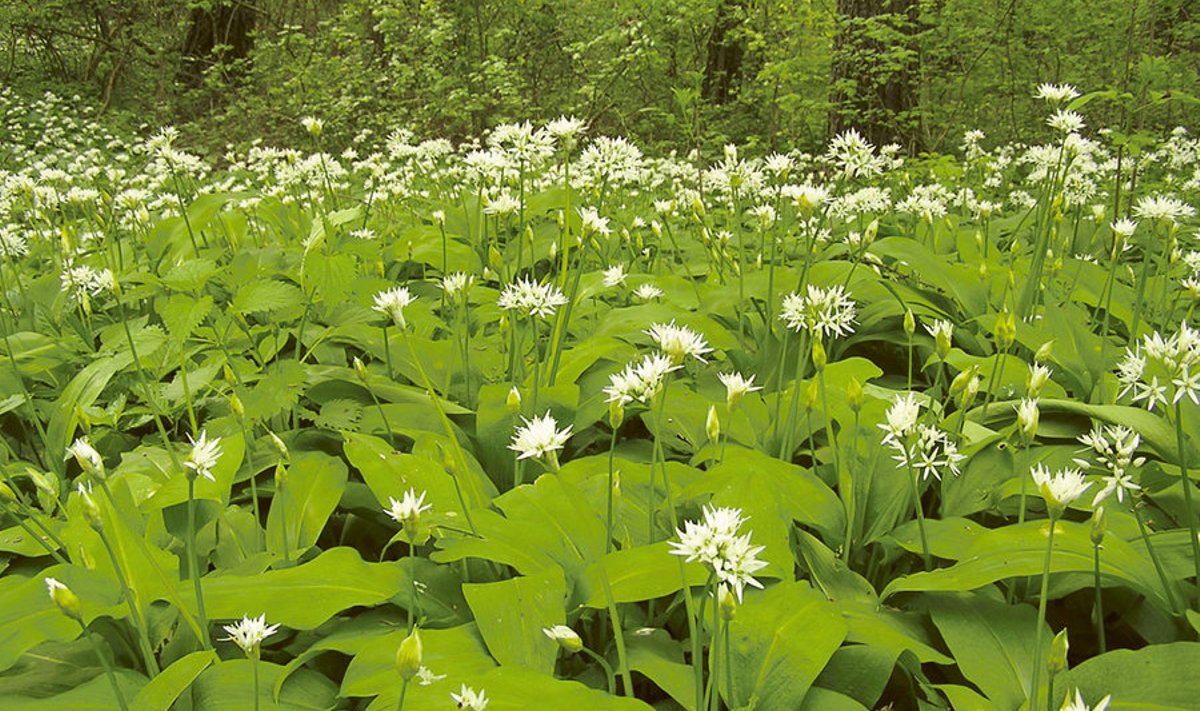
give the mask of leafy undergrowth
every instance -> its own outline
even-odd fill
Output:
[[[1182,129],[1148,147],[1082,125],[1089,96],[1042,86],[1054,115],[1029,145],[994,146],[968,133],[962,159],[907,161],[845,133],[822,155],[649,158],[624,140],[590,135],[576,122],[505,126],[461,147],[397,132],[378,146],[365,137],[337,156],[324,150],[320,121],[306,120],[311,145],[229,152],[218,167],[185,152],[171,129],[137,141],[110,135],[57,98],[22,107],[6,96],[0,223],[3,307],[0,699],[19,709],[505,709],[1060,709],[1183,709],[1200,699],[1194,470],[1200,462],[1200,338],[1190,325],[1200,286],[1193,203],[1200,192],[1196,142]]]

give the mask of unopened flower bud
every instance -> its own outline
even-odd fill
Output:
[[[455,476],[457,472],[457,464],[450,452],[439,443],[436,446],[444,471],[451,476]]]
[[[710,442],[714,445],[719,441],[721,429],[720,423],[715,406],[710,405],[706,419],[706,433]]]
[[[818,396],[818,382],[815,380],[809,382],[802,393],[801,406],[807,411],[811,411],[817,402]]]
[[[87,475],[103,480],[106,475],[104,464],[100,455],[84,436],[75,440],[71,446],[66,449],[68,457],[73,456]]]
[[[64,615],[81,623],[83,622],[81,603],[78,597],[65,585],[53,578],[48,577],[43,580],[47,585],[49,596],[52,601]]]
[[[522,401],[522,397],[519,390],[516,386],[513,386],[508,393],[506,400],[506,407],[510,413],[515,414],[520,412]]]
[[[274,432],[268,431],[269,438],[276,449],[284,460],[290,459],[290,453],[288,448],[281,438],[278,437]]]
[[[1001,351],[1006,351],[1012,345],[1015,340],[1016,334],[1016,326],[1015,317],[1009,311],[1005,311],[998,314],[994,330],[994,337],[997,347]]]
[[[105,526],[98,506],[91,494],[90,486],[85,488],[82,483],[78,485],[78,492],[81,498],[81,507],[83,511],[84,517],[90,527],[97,532],[101,532]]]
[[[903,319],[903,327],[904,331],[908,336],[912,336],[914,334],[916,325],[914,315],[911,309],[906,309]]]
[[[236,392],[230,393],[229,401],[230,409],[233,414],[240,419],[245,416],[245,411],[244,404],[238,396]]]
[[[846,387],[846,392],[847,402],[852,412],[856,413],[860,412],[865,402],[865,393],[862,385],[857,378],[851,377]]]
[[[353,361],[353,368],[357,376],[364,381],[367,379],[367,370],[366,366],[360,358],[356,356]]]
[[[618,399],[609,402],[609,423],[614,431],[620,428],[624,418],[624,404]]]
[[[577,653],[583,649],[583,645],[582,640],[574,630],[565,625],[555,625],[555,626],[543,629],[544,634],[549,638],[554,641],[564,650],[571,654]]]
[[[1048,361],[1052,354],[1053,344],[1053,340],[1044,343],[1040,346],[1034,355],[1034,361],[1037,363],[1044,363]]]
[[[827,363],[827,356],[822,340],[818,337],[813,340],[811,357],[815,368],[819,372],[823,372]]]
[[[395,667],[400,676],[407,681],[415,677],[422,664],[423,650],[418,629],[414,629],[401,643],[398,648],[395,659]]]
[[[1062,672],[1067,670],[1068,662],[1068,650],[1069,646],[1067,629],[1063,628],[1052,640],[1049,656],[1047,661],[1050,675],[1052,677]]]
[[[1036,398],[1024,398],[1016,406],[1018,425],[1021,442],[1027,446],[1035,439],[1039,423],[1039,415],[1038,402]]]
[[[722,619],[727,622],[732,620],[736,617],[737,607],[737,601],[736,597],[726,584],[722,583],[718,588],[717,594],[719,607]]]
[[[1093,512],[1091,519],[1090,534],[1090,540],[1094,546],[1100,546],[1106,534],[1107,528],[1107,515],[1105,506],[1098,506]]]
[[[288,473],[286,467],[280,462],[275,468],[274,477],[275,486],[277,490],[281,490],[287,485],[288,477]]]

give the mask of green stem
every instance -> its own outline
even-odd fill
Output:
[[[614,489],[615,470],[614,466],[615,450],[618,434],[618,427],[614,425],[610,440],[610,445],[608,461],[608,477],[606,523],[606,554],[612,551],[613,533]]]
[[[908,463],[909,478],[912,490],[915,511],[922,547],[923,559],[926,572],[932,569],[932,561],[925,526],[925,521],[918,482],[916,473],[910,460]]]
[[[1135,503],[1132,507],[1143,542],[1146,547],[1172,611],[1177,615],[1182,614],[1174,595],[1173,587],[1167,575],[1155,548],[1149,536],[1147,528],[1143,519],[1139,505]]]
[[[413,632],[419,617],[418,594],[418,585],[416,577],[416,568],[415,545],[412,536],[409,534],[409,566],[411,570],[411,581],[409,618],[408,629],[410,636]]]
[[[404,679],[403,682],[398,704],[397,707],[397,711],[402,711],[404,704],[409,683],[409,679]]]
[[[1175,419],[1179,464],[1182,482],[1190,544],[1197,584],[1200,584],[1200,539],[1198,539],[1197,526],[1193,502],[1192,486],[1188,471],[1186,445],[1183,423],[1182,398],[1177,398],[1175,405]]]
[[[253,674],[253,681],[254,691],[253,695],[254,703],[254,710],[259,711],[260,706],[259,689],[259,680],[260,654],[257,648],[251,658]]]
[[[1099,648],[1101,654],[1105,653],[1106,649],[1106,634],[1104,620],[1101,580],[1100,571],[1101,547],[1098,543],[1094,545],[1094,587],[1095,609],[1095,625]]]
[[[614,672],[610,664],[600,655],[586,647],[581,647],[581,651],[601,665],[606,675],[608,690],[610,695],[615,695],[616,693]]]
[[[117,579],[127,603],[130,613],[130,618],[137,632],[138,642],[147,671],[151,677],[156,676],[160,670],[149,642],[148,631],[132,591],[129,586],[113,547],[104,532],[101,530],[97,532],[106,550],[114,569]]]
[[[606,598],[606,602],[614,635],[614,639],[618,657],[619,671],[622,679],[624,696],[633,697],[633,686],[627,658],[626,648],[623,631],[623,627],[611,588],[611,583],[605,562],[603,559],[599,564],[600,575]]]
[[[100,644],[88,630],[81,620],[78,620],[84,636],[89,640],[107,675],[119,705],[122,711],[129,711],[129,707],[126,701],[116,678],[114,670],[112,665]]]
[[[196,475],[189,473],[187,477],[188,489],[188,500],[187,507],[188,525],[186,542],[189,564],[189,572],[192,579],[197,606],[197,621],[202,634],[200,641],[205,650],[211,649],[211,644],[208,638],[208,626],[200,577],[199,562],[195,539],[197,533],[195,524],[196,514],[195,485]]]
[[[1030,711],[1037,711],[1037,694],[1042,665],[1041,654],[1042,640],[1043,636],[1042,631],[1045,621],[1054,536],[1058,518],[1052,514],[1049,520],[1050,526],[1047,545],[1047,550],[1044,562],[1035,632],[1035,641],[1033,653],[1032,679],[1028,698],[1031,704]]]

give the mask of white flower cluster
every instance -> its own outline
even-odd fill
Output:
[[[191,451],[184,464],[186,468],[194,471],[196,475],[215,481],[212,470],[216,465],[222,454],[222,450],[220,446],[220,438],[207,439],[206,431],[201,430],[199,439],[193,439],[189,434],[188,438],[192,445]]]
[[[647,405],[660,390],[667,374],[682,367],[673,363],[669,357],[660,353],[645,356],[638,362],[627,365],[625,369],[610,376],[610,385],[604,389],[608,402],[624,405],[635,401]]]
[[[548,410],[543,416],[530,419],[522,418],[525,424],[516,431],[509,449],[518,453],[518,459],[524,459],[533,457],[542,458],[563,448],[566,442],[570,438],[572,426],[559,430],[556,421]]]
[[[391,318],[396,327],[402,329],[407,328],[403,310],[417,298],[412,295],[407,287],[398,287],[393,289],[379,292],[374,296],[374,304],[373,309]]]
[[[567,303],[568,299],[554,284],[541,284],[523,276],[516,282],[506,285],[497,302],[500,308],[506,310],[514,310],[526,316],[538,316],[542,318],[548,318],[553,315],[558,307]]]
[[[248,655],[257,654],[262,641],[278,630],[280,624],[270,625],[265,624],[265,614],[255,618],[244,616],[242,620],[232,625],[222,627],[230,636],[222,639],[226,641],[233,641]]]
[[[856,316],[856,305],[846,292],[842,286],[838,285],[825,289],[809,284],[805,296],[796,291],[784,297],[781,310],[780,317],[790,329],[795,331],[808,330],[817,336],[822,338],[831,334],[841,337],[851,334]]]
[[[1119,502],[1123,502],[1124,493],[1140,490],[1140,486],[1133,481],[1133,473],[1145,463],[1146,457],[1134,457],[1142,440],[1139,435],[1127,427],[1116,425],[1115,426],[1095,427],[1087,434],[1081,436],[1077,439],[1092,450],[1102,466],[1109,471],[1104,478],[1105,486],[1092,501],[1093,508],[1109,496],[1115,493]],[[1077,458],[1073,462],[1083,469],[1089,468],[1091,464],[1087,459]]]
[[[650,336],[662,351],[671,359],[672,363],[680,364],[688,357],[693,357],[702,362],[706,362],[704,356],[713,350],[701,335],[686,326],[677,326],[673,320],[669,324],[655,323],[645,333]]]
[[[1149,412],[1159,405],[1175,404],[1185,397],[1200,405],[1200,333],[1184,321],[1173,335],[1164,337],[1157,331],[1144,337],[1142,343],[1128,350],[1117,366],[1117,379],[1122,387],[1119,397],[1130,394],[1133,403],[1141,403]]]
[[[1052,517],[1057,518],[1065,508],[1079,499],[1090,485],[1085,479],[1080,468],[1067,468],[1061,469],[1052,474],[1044,464],[1038,463],[1031,470],[1031,475],[1037,485],[1042,496],[1051,512]]]
[[[902,467],[910,467],[924,479],[931,477],[941,480],[943,471],[948,470],[956,475],[960,474],[958,464],[965,459],[946,433],[935,427],[919,423],[920,405],[912,392],[904,396],[897,395],[892,406],[886,411],[886,422],[877,425],[886,432],[882,442],[897,452],[892,458]]]
[[[685,528],[677,531],[680,541],[670,543],[672,554],[685,556],[688,562],[698,560],[712,567],[718,581],[732,587],[740,603],[746,584],[762,589],[763,585],[752,576],[768,564],[756,558],[765,547],[751,545],[751,532],[739,536],[738,531],[745,520],[741,515],[741,510],[732,508],[717,508],[705,506],[703,523],[692,521],[685,522]]]

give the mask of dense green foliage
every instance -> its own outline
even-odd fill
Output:
[[[1022,143],[985,148],[969,133],[963,159],[907,160],[844,131],[821,152],[751,156],[731,144],[711,163],[643,155],[633,142],[589,133],[576,121],[506,125],[457,145],[402,132],[331,155],[322,121],[304,118],[293,146],[229,150],[218,166],[184,150],[174,128],[127,138],[79,115],[80,102],[2,94],[6,154],[0,168],[0,701],[19,709],[402,709],[491,708],[1033,711],[1069,708],[1188,710],[1200,696],[1196,466],[1200,459],[1200,337],[1193,325],[1200,284],[1195,203],[1200,197],[1200,143],[1182,128],[1132,148],[1121,136],[1086,125],[1104,96],[1044,85],[1051,118]]]
[[[1162,100],[1165,94],[1200,95],[1200,18],[1188,0],[841,0],[822,3],[769,0],[676,0],[593,2],[562,0],[419,2],[412,0],[327,0],[243,2],[239,0],[8,0],[0,3],[1,78],[34,99],[46,88],[83,97],[153,125],[188,125],[188,142],[214,152],[255,139],[296,140],[297,117],[314,114],[325,119],[327,139],[342,147],[366,129],[380,137],[397,128],[460,139],[504,122],[576,114],[598,132],[630,136],[646,146],[687,148],[700,143],[713,155],[725,143],[814,150],[845,127],[856,126],[879,145],[895,140],[909,150],[951,151],[965,129],[978,129],[1003,141],[1015,141],[1041,115],[1027,88],[1042,81],[1067,82],[1120,95],[1092,113],[1118,131],[1172,128],[1190,108]]]

